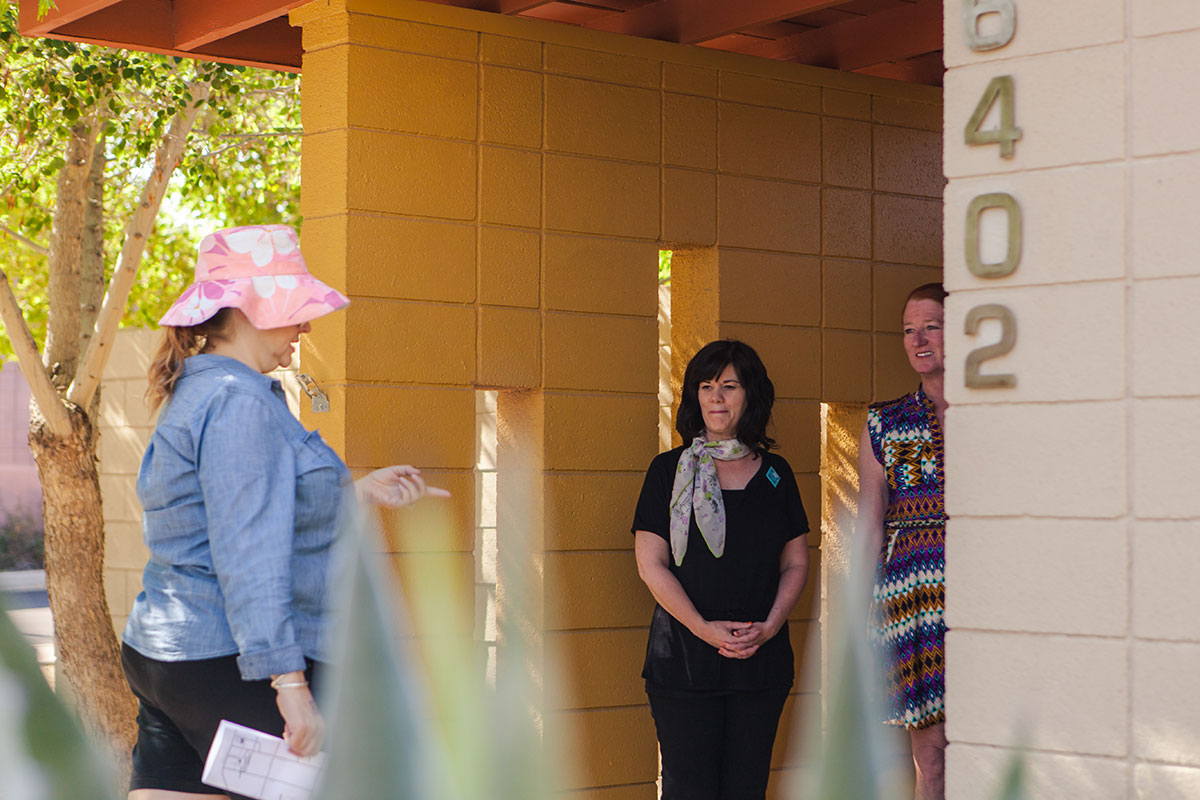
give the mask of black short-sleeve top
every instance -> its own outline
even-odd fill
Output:
[[[678,567],[671,558],[670,568],[702,617],[713,620],[765,621],[777,594],[782,550],[788,542],[810,530],[793,472],[785,459],[776,453],[760,454],[759,469],[743,490],[721,490],[726,512],[726,544],[721,558],[714,557],[692,517],[685,557]],[[651,622],[643,674],[648,692],[659,694],[713,694],[790,688],[794,678],[793,656],[786,624],[749,659],[728,659],[692,633],[657,604]],[[683,447],[658,454],[648,469],[636,508],[632,531],[648,531],[670,541],[669,508],[676,469]]]

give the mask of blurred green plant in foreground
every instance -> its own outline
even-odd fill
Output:
[[[890,769],[888,732],[882,721],[886,717],[879,669],[867,638],[867,609],[865,600],[869,595],[869,584],[862,575],[852,575],[842,586],[832,587],[834,595],[841,598],[839,619],[822,623],[830,625],[827,691],[825,719],[799,720],[793,741],[800,744],[799,762],[806,765],[790,783],[785,797],[810,800],[901,800],[912,793],[905,776],[898,780]],[[816,669],[817,665],[809,664],[808,669]]]
[[[406,800],[544,800],[550,798],[562,760],[563,743],[542,736],[537,650],[530,634],[527,562],[503,564],[502,569],[516,587],[506,595],[506,611],[498,616],[502,649],[498,689],[487,685],[470,637],[452,632],[472,629],[461,620],[466,611],[452,598],[455,577],[448,569],[423,584],[443,588],[446,595],[419,605],[420,618],[410,627],[405,606],[378,552],[382,540],[372,521],[358,512],[352,515],[343,543],[340,601],[334,604],[344,619],[333,658],[337,665],[321,703],[329,719],[329,760],[314,800],[372,800],[385,797]],[[449,540],[452,524],[435,502],[404,512],[417,515],[422,540]],[[423,670],[419,666],[412,629],[440,633],[421,637]],[[516,547],[513,552],[528,553],[528,547]]]
[[[889,741],[889,729],[882,721],[888,716],[883,698],[882,668],[867,636],[868,603],[871,583],[867,575],[853,572],[845,581],[830,580],[832,594],[839,599],[837,619],[821,623],[833,627],[829,638],[830,656],[826,666],[831,675],[826,683],[825,719],[797,720],[794,741],[799,743],[796,762],[805,766],[794,772],[783,796],[797,800],[907,800],[914,795],[910,770],[896,770],[894,742]],[[1027,800],[1025,750],[1020,746],[1013,749],[998,788],[981,787],[970,799],[993,797],[997,800]]]
[[[421,605],[420,618],[411,623],[380,549],[382,540],[372,519],[356,511],[348,515],[341,544],[335,606],[339,621],[333,669],[323,688],[322,703],[329,720],[327,768],[313,800],[548,800],[570,772],[569,745],[559,736],[542,735],[543,678],[536,666],[541,655],[529,614],[532,558],[515,557],[501,567],[511,582],[506,613],[500,616],[500,688],[487,686],[469,636],[460,635],[464,610],[452,599],[454,578],[448,571],[424,584],[445,589],[445,596]],[[844,592],[846,609],[831,638],[825,725],[820,719],[799,720],[803,769],[797,770],[782,796],[807,800],[897,800],[911,796],[911,788],[891,769],[875,664],[859,620],[866,619],[860,592]],[[74,718],[47,687],[32,652],[4,613],[0,613],[0,797],[16,800],[113,800],[112,780]],[[1027,800],[1025,754],[1015,748],[998,787],[973,795],[1004,800]],[[409,520],[430,543],[450,538],[451,525],[443,509],[431,502]],[[423,652],[418,656],[413,630],[443,632],[419,637]],[[529,553],[527,545],[509,552]]]
[[[86,737],[72,712],[65,707],[48,686],[38,666],[34,652],[4,612],[0,609],[0,797],[9,800],[115,800],[115,773],[103,761]]]

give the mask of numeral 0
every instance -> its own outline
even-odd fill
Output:
[[[1005,159],[1013,158],[1014,153],[1014,143],[1022,137],[1023,131],[1014,125],[1014,96],[1013,79],[1011,75],[994,77],[989,83],[966,125],[964,131],[964,142],[973,146],[993,144],[999,144],[1001,149],[1000,154]],[[980,130],[983,122],[992,106],[999,103],[1000,118],[999,127],[988,130]]]
[[[987,51],[1003,47],[1011,41],[1015,32],[1016,11],[1013,0],[963,0],[964,23],[967,43],[973,51]],[[978,26],[980,17],[993,13],[1000,15],[1000,29],[993,34],[983,35],[979,33]]]
[[[978,277],[991,279],[1005,277],[1013,273],[1020,263],[1023,235],[1022,217],[1020,207],[1015,198],[1008,193],[989,193],[974,197],[968,205],[966,215],[965,238],[965,258],[970,272]],[[980,255],[979,232],[980,215],[987,208],[1002,208],[1007,214],[1007,245],[1004,261],[992,263],[983,262]]]
[[[970,388],[1011,388],[1017,386],[1017,377],[1013,374],[997,374],[985,375],[980,372],[981,365],[988,360],[1005,355],[1013,349],[1016,339],[1016,320],[1011,310],[1007,306],[996,304],[986,304],[972,308],[967,315],[964,327],[966,334],[972,336],[977,334],[979,323],[984,319],[998,319],[1001,324],[1001,338],[997,343],[974,349],[967,356],[965,367],[965,387]]]

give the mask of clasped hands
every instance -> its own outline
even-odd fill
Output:
[[[424,496],[439,497],[449,497],[450,493],[444,489],[427,485],[421,475],[419,469],[408,465],[395,465],[373,471],[355,482],[355,488],[359,499],[387,508],[399,508],[409,505]]]
[[[738,659],[747,659],[754,655],[763,644],[774,636],[778,631],[777,627],[772,628],[765,622],[740,622],[719,620],[706,622],[705,634],[701,638],[716,649],[724,657]]]

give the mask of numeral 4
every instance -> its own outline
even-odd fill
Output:
[[[1014,143],[1022,137],[1022,130],[1014,126],[1014,96],[1013,79],[1011,75],[995,77],[990,81],[964,129],[964,140],[966,144],[974,146],[994,144],[1000,144],[1000,155],[1008,160],[1014,156]],[[999,127],[987,130],[980,129],[992,106],[999,104]]]

